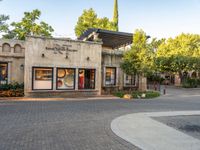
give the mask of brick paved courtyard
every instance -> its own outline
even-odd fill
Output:
[[[113,119],[121,115],[138,112],[147,112],[181,110],[199,110],[200,106],[200,97],[197,95],[193,96],[190,94],[189,96],[185,95],[181,95],[173,96],[171,95],[153,100],[144,101],[142,100],[132,101],[118,100],[120,99],[112,100],[76,101],[46,101],[44,102],[40,101],[18,102],[0,101],[0,150],[74,150],[122,150],[139,149],[134,146],[117,137],[110,129],[110,124]]]

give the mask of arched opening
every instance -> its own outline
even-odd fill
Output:
[[[11,52],[11,48],[9,44],[8,43],[4,43],[2,46],[2,52]]]
[[[14,53],[21,53],[22,51],[21,45],[17,44],[14,46]]]

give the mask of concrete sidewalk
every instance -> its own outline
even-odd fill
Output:
[[[118,99],[120,98],[110,95],[104,95],[106,96],[102,95],[104,96],[89,97],[85,97],[69,98],[58,98],[60,97],[56,98],[37,98],[21,97],[0,97],[0,101],[75,101],[90,100],[98,100],[113,99]]]
[[[196,115],[200,115],[200,111],[183,111],[179,112],[167,112],[145,113],[141,113],[131,114],[119,117],[112,121],[111,126],[112,131],[117,135],[127,141],[140,148],[144,150],[199,150],[200,148],[200,140],[197,139],[192,137],[166,125],[151,118],[152,117],[173,116],[181,116]]]

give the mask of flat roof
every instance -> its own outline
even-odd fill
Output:
[[[94,33],[98,33],[98,38],[102,40],[103,44],[103,46],[107,47],[118,48],[125,45],[130,45],[132,43],[133,39],[133,33],[120,32],[108,30],[94,28],[90,28],[84,32],[78,39],[80,40],[84,40],[87,39],[88,41],[93,40],[91,36]]]

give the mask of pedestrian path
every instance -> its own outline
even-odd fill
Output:
[[[102,95],[103,96],[86,97],[80,97],[64,98],[58,98],[60,97],[56,98],[37,98],[21,97],[0,97],[0,101],[75,101],[90,100],[105,100],[118,99],[120,98],[110,95],[106,96]]]
[[[142,113],[130,114],[123,116],[119,117],[112,121],[111,126],[112,131],[117,135],[127,141],[140,148],[144,150],[200,150],[200,140],[199,140],[181,132],[164,124],[153,119],[151,117],[173,116],[181,116],[196,115],[200,115],[200,111],[183,111],[179,112],[164,112],[146,113]]]

